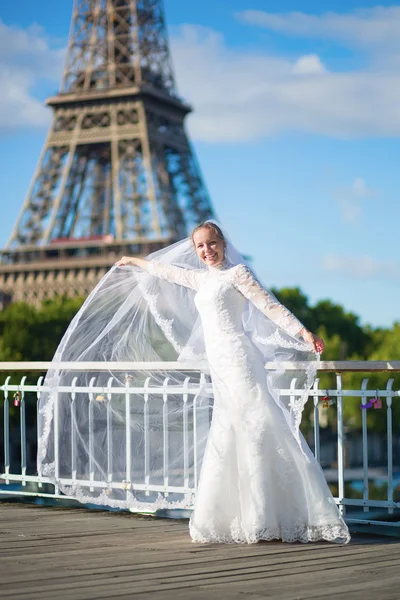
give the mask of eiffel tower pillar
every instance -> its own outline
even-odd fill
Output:
[[[1,252],[0,275],[0,302],[21,301],[35,303],[58,294],[87,295],[107,269],[123,254],[144,255],[184,237],[195,224],[213,215],[212,207],[184,127],[184,119],[191,109],[177,94],[171,63],[161,0],[74,0],[71,30],[60,93],[46,102],[53,110],[53,120],[28,193],[6,248]]]

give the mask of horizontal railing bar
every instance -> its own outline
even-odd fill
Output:
[[[65,495],[42,492],[34,492],[4,489],[0,489],[0,495],[14,496],[16,495],[33,497],[54,498],[66,500],[76,500],[76,498]],[[382,501],[366,501],[354,502],[356,500],[344,499],[339,502],[335,497],[336,502],[341,504],[357,506],[363,506],[367,505],[371,508],[396,508],[400,507],[398,503],[393,503]],[[388,522],[345,518],[347,523],[390,525],[400,526],[400,522]],[[136,489],[140,491],[164,491],[164,486],[145,486],[133,484],[132,489]],[[168,486],[169,493],[192,491],[182,488]],[[16,481],[21,481],[21,476],[11,476],[7,478]],[[85,487],[90,487],[90,482],[85,481]],[[112,485],[109,487],[121,488],[121,485]],[[46,483],[42,478],[41,483]],[[31,477],[28,481],[32,481]],[[69,482],[73,480],[65,480]]]
[[[123,482],[111,482],[105,486],[104,481],[88,480],[82,480],[78,479],[74,480],[70,478],[59,478],[58,480],[61,484],[70,486],[78,484],[79,485],[86,488],[95,487],[105,489],[109,488],[116,489],[127,489],[135,491],[149,491],[169,493],[184,493],[191,492],[191,489],[183,486],[178,486],[170,485],[166,486],[161,484],[160,485],[154,484],[143,484],[132,482],[125,483]]]
[[[58,386],[57,391],[61,393],[68,393],[73,392],[78,393],[108,394],[113,395],[129,393],[130,394],[137,394],[162,395],[166,393],[184,395],[182,394],[196,395],[201,388],[206,392],[212,392],[212,385],[210,384],[204,386],[200,384],[191,385],[187,387],[170,385],[164,387],[162,384],[156,387],[146,386],[148,387],[140,386],[129,387],[123,386],[116,387],[96,386],[92,387],[88,386]],[[363,391],[359,390],[341,390],[338,394],[337,390],[324,388],[316,390],[311,389],[307,394],[311,397],[324,397],[328,395],[335,398],[339,395],[343,397],[375,397],[377,392],[376,388]],[[6,384],[0,386],[0,390],[12,392],[17,391],[31,392],[35,393],[40,392],[50,392],[49,386],[34,385]],[[305,391],[300,388],[294,388],[292,389],[280,389],[280,396],[300,396]],[[388,391],[384,389],[378,389],[380,398],[392,398],[400,396],[400,390],[396,391]]]
[[[388,526],[396,527],[396,528],[400,527],[400,522],[392,521],[367,520],[357,519],[347,518],[346,516],[346,523],[349,524],[370,525],[375,525],[387,527]]]
[[[209,386],[204,387],[199,385],[186,387],[180,386],[168,386],[164,387],[161,385],[157,387],[145,387],[141,386],[135,387],[126,387],[124,386],[107,388],[102,386],[93,387],[87,386],[58,386],[57,391],[61,393],[88,393],[109,395],[126,394],[142,394],[146,393],[150,395],[164,395],[166,391],[170,394],[185,394],[194,395],[198,393],[200,388],[206,391],[211,391],[213,387]],[[14,391],[35,392],[49,392],[51,389],[46,386],[32,385],[25,385],[14,384],[10,385],[4,385],[0,386],[0,390],[12,392]],[[395,391],[392,395],[396,395]]]
[[[47,493],[35,492],[31,492],[10,490],[4,489],[6,490],[0,490],[0,496],[13,496],[13,497],[17,496],[37,498],[46,498],[76,502],[76,498],[64,495]],[[396,528],[400,527],[400,522],[392,521],[366,520],[350,518],[346,517],[346,524],[370,525],[386,527],[391,526]]]
[[[318,371],[325,372],[333,372],[337,373],[352,372],[400,372],[400,361],[396,360],[392,361],[320,361],[317,365]],[[289,366],[284,367],[288,370],[296,370],[296,363],[285,363]],[[273,368],[269,363],[267,363],[266,368]],[[294,365],[292,367],[288,365]]]
[[[76,498],[64,495],[40,492],[17,491],[15,490],[0,489],[0,495],[11,497],[9,496],[23,496],[36,498],[36,497],[56,499],[65,500],[69,500],[77,502]]]
[[[140,491],[178,493],[187,493],[192,491],[191,489],[183,486],[178,486],[170,485],[166,486],[161,484],[143,484],[132,482],[111,482],[106,485],[105,486],[104,481],[94,481],[66,478],[59,478],[58,481],[64,485],[72,486],[77,484],[83,487],[91,487],[107,489],[127,489]],[[2,481],[3,480],[7,486],[7,482],[37,483],[41,485],[46,484],[54,485],[53,481],[44,477],[41,478],[33,476],[29,476],[9,474],[0,474],[0,486]]]
[[[338,504],[349,506],[355,506],[375,508],[400,508],[400,503],[392,501],[384,500],[375,500],[367,499],[369,500],[350,498],[344,498],[340,500],[336,497],[335,500]]]
[[[83,361],[81,362],[62,362],[58,363],[46,362],[0,362],[0,371],[6,372],[15,371],[23,371],[27,372],[44,371],[55,368],[63,370],[78,371],[199,371],[206,367],[206,361],[182,362],[178,361],[156,362],[95,362]],[[400,372],[400,361],[316,361],[315,365],[319,372],[351,372],[355,371],[364,372]],[[286,361],[280,362],[267,362],[265,366],[266,370],[278,370],[283,368],[289,371],[295,371],[305,365],[309,367],[310,363]]]
[[[45,477],[41,477],[33,475],[23,475],[4,473],[0,474],[0,486],[3,481],[7,483],[11,481],[21,482],[22,481],[27,483],[31,482],[36,483],[40,485],[48,483],[48,484],[52,484],[51,480]]]
[[[177,493],[184,493],[192,491],[184,486],[178,486],[168,485],[168,489],[164,485],[150,484],[143,484],[132,482],[111,482],[106,486],[103,481],[91,481],[78,479],[64,478],[58,480],[65,485],[80,485],[83,487],[93,487],[119,489],[126,489],[127,484],[129,489],[141,491],[151,491]],[[335,496],[334,500],[338,504],[349,506],[355,506],[375,508],[400,508],[400,503],[386,500],[369,500],[350,498],[339,499]],[[53,483],[49,478],[36,476],[9,474],[3,474],[0,474],[0,484],[4,481],[6,485],[10,482],[36,483],[40,485],[47,484],[53,485]]]

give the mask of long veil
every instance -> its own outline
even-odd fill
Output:
[[[82,502],[136,510],[156,510],[160,508],[191,508],[212,416],[213,396],[201,322],[194,303],[195,292],[191,289],[168,282],[132,266],[113,266],[97,285],[70,324],[58,348],[46,377],[39,404],[38,472],[56,484],[60,490]],[[265,362],[300,361],[302,365],[295,374],[282,368],[265,370],[266,383],[275,402],[280,406],[301,449],[304,445],[299,430],[302,411],[316,372],[316,356],[309,345],[283,331],[248,301],[243,314],[243,329],[261,353]],[[190,237],[147,256],[146,258],[191,269],[208,269],[197,256]],[[247,263],[228,239],[225,258],[232,265]],[[279,390],[288,388],[291,377],[297,377],[296,388],[303,391],[295,397],[282,397]],[[178,361],[183,369],[168,367],[169,361]],[[134,371],[123,363],[142,362]],[[95,368],[86,365],[93,362],[102,363]],[[73,370],[65,363],[74,363]]]

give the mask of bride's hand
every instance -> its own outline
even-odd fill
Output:
[[[306,342],[313,346],[314,351],[319,354],[323,352],[325,348],[325,344],[323,340],[319,337],[311,333],[311,332],[304,328],[300,333],[305,342]]]
[[[135,259],[132,257],[127,256],[123,256],[120,260],[115,263],[117,266],[134,265],[135,265]]]

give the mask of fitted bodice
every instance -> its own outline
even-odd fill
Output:
[[[202,321],[205,336],[209,338],[209,334],[216,335],[219,333],[243,333],[242,317],[244,306],[246,302],[245,298],[233,284],[234,278],[234,274],[231,269],[221,271],[214,269],[208,272],[203,279],[195,297],[195,303]]]

